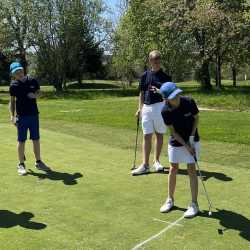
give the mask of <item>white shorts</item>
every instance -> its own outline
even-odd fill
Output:
[[[161,134],[165,134],[167,129],[162,117],[161,112],[164,106],[164,104],[162,101],[161,103],[157,103],[150,105],[144,105],[142,111],[141,115],[142,121],[142,129],[144,134],[152,134],[156,132],[157,133]]]
[[[192,156],[191,155],[184,146],[180,147],[174,147],[170,145],[168,145],[168,152],[169,162],[171,163],[178,164],[180,163],[191,164],[195,163],[194,157]],[[200,142],[196,142],[195,144],[196,156],[198,160],[200,153]]]

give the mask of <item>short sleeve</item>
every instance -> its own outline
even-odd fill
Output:
[[[199,112],[199,110],[196,103],[192,98],[190,104],[191,104],[190,107],[191,107],[191,111],[192,115],[197,115]]]
[[[17,85],[13,83],[12,82],[9,88],[9,90],[10,96],[18,97],[17,96],[18,94]]]
[[[162,117],[166,126],[169,126],[173,124],[173,121],[171,112],[166,111],[168,110],[163,110],[162,113]]]
[[[139,90],[141,91],[145,91],[148,89],[145,89],[146,83],[147,72],[145,72],[141,77],[140,81],[139,82]]]
[[[35,79],[31,79],[33,86],[34,84],[35,90],[36,91],[40,90],[40,86],[37,80]]]

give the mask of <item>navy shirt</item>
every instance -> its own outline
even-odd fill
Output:
[[[157,72],[154,72],[150,70],[149,70],[145,72],[144,73],[141,78],[139,85],[140,89],[144,94],[144,104],[149,105],[156,103],[162,102],[163,100],[161,95],[150,90],[151,86],[153,86],[159,89],[162,85],[164,83],[173,81],[172,80],[172,78],[166,74],[161,70]]]
[[[32,99],[28,98],[28,94],[31,93],[36,93],[40,88],[38,82],[34,79],[27,76],[21,81],[19,81],[15,80],[11,81],[10,87],[9,89],[10,95],[16,97],[16,112],[18,116],[29,116],[38,115],[38,109],[36,99]]]
[[[198,114],[199,112],[198,108],[195,102],[192,98],[180,96],[180,105],[177,109],[172,109],[170,105],[165,105],[162,111],[162,116],[166,125],[168,126],[172,125],[177,133],[181,136],[186,143],[190,142],[189,141],[189,137],[191,136],[193,127],[195,121],[194,116]],[[178,147],[183,146],[171,135],[169,142],[169,144],[175,147]],[[194,141],[198,142],[200,140],[198,132],[198,130],[197,129],[195,133],[195,137]]]

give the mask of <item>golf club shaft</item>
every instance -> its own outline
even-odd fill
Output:
[[[203,179],[200,168],[198,162],[197,158],[195,155],[194,157],[198,170],[199,174],[203,187],[205,193],[209,206],[209,210],[210,212],[212,208],[212,204],[210,198],[209,198],[207,190],[204,182]]]
[[[138,115],[137,120],[137,130],[136,134],[135,149],[135,153],[134,157],[133,170],[135,168],[137,157],[137,153],[138,141],[139,129],[140,119]]]

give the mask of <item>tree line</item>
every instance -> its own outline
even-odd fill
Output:
[[[104,18],[105,6],[102,0],[2,0],[0,3],[0,75],[2,80],[9,80],[8,70],[9,64],[12,60],[20,60],[26,72],[31,64],[28,59],[29,55],[34,55],[36,68],[36,75],[43,80],[53,84],[57,90],[62,90],[68,79],[76,79],[80,83],[84,74],[103,74],[103,63],[104,47],[108,30],[110,29],[111,25],[108,19]]]
[[[211,88],[211,82],[212,76],[214,77],[218,88],[222,86],[221,78],[223,65],[231,69],[233,81],[235,86],[238,72],[243,67],[250,64],[250,0],[136,0],[130,0],[126,11],[121,19],[114,36],[113,70],[117,76],[131,82],[135,75],[147,67],[147,55],[150,50],[157,49],[161,51],[165,70],[174,77],[175,80],[181,80],[192,77],[198,80],[204,88]]]

